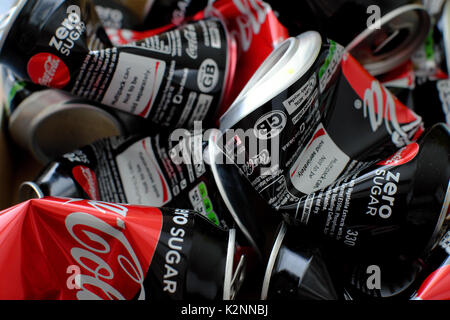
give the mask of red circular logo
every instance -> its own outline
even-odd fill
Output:
[[[31,58],[28,63],[27,68],[28,74],[31,80],[35,83],[40,85],[59,89],[65,87],[70,80],[70,74],[69,70],[63,61],[58,57],[50,53],[38,53]]]
[[[393,155],[387,159],[378,163],[378,165],[396,166],[404,164],[410,161],[415,158],[415,157],[419,151],[419,145],[416,143],[412,143],[400,149]]]

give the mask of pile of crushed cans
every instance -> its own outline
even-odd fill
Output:
[[[295,11],[288,1],[234,0],[2,0],[0,7],[0,64],[6,119],[3,128],[12,142],[42,164],[41,174],[20,184],[19,201],[0,212],[0,299],[35,299],[268,300],[450,300],[450,184],[450,1],[308,0],[297,2]]]

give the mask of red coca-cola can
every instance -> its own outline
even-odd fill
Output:
[[[163,209],[67,198],[46,198],[31,200],[2,211],[0,215],[0,233],[5,245],[0,252],[0,299],[50,300],[127,299],[176,300],[187,299],[226,300],[233,299],[244,279],[246,258],[235,241],[235,229],[226,230],[219,228],[193,211],[177,209]],[[14,240],[22,237],[20,243]]]

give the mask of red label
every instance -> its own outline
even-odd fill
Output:
[[[116,204],[90,200],[49,198],[30,200],[0,213],[0,242],[2,249],[0,253],[0,299],[130,299],[136,296],[146,298],[143,283],[159,240],[162,226],[162,212],[156,208]]]
[[[97,179],[94,171],[87,167],[83,166],[77,166],[72,169],[72,173],[74,178],[83,189],[90,198],[94,200],[100,200],[100,198]]]
[[[321,128],[321,129],[317,131],[306,148],[304,149],[308,149],[310,146],[314,141],[315,140],[320,137],[326,134],[323,128]]]
[[[415,158],[415,157],[418,153],[419,149],[419,145],[416,143],[412,143],[400,149],[393,155],[387,159],[382,161],[377,164],[383,166],[385,165],[390,166],[396,166],[404,164],[410,161]]]
[[[424,282],[419,289],[417,295],[420,299],[427,300],[450,300],[450,265],[445,265],[432,273]]]
[[[350,54],[345,54],[342,60],[342,71],[349,84],[357,94],[363,101],[364,105],[364,114],[368,116],[372,126],[375,130],[380,124],[380,120],[384,118],[396,124],[403,124],[413,122],[417,120],[418,116],[404,105],[393,95],[386,89],[357,62]]]
[[[69,70],[63,61],[58,57],[50,53],[40,53],[33,56],[29,61],[27,67],[28,74],[31,80],[35,83],[43,86],[55,88],[59,89],[65,87],[70,80],[70,74]]]
[[[169,25],[154,29],[143,31],[139,31],[123,29],[119,29],[107,28],[106,31],[109,38],[112,43],[116,46],[124,45],[133,42],[148,38],[153,36],[167,31],[175,26],[171,24]]]

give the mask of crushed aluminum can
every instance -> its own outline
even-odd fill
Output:
[[[283,41],[288,38],[288,33],[285,27],[279,22],[270,6],[266,2],[259,0],[252,1],[248,0],[220,0],[212,2],[203,10],[194,15],[189,21],[195,21],[213,17],[218,17],[226,23],[230,36],[236,40],[232,42],[231,50],[237,52],[230,57],[236,60],[232,65],[236,64],[235,69],[229,71],[229,77],[234,80],[228,82],[230,88],[225,88],[224,101],[218,112],[217,117],[219,117],[225,113],[233,101],[238,95],[258,68],[274,49]],[[113,43],[117,45],[122,45],[143,39],[165,31],[174,26],[170,24],[153,29],[143,31],[125,30],[107,30],[108,35]]]
[[[24,149],[29,151],[39,161],[44,164],[56,157],[80,147],[94,142],[102,138],[117,136],[125,133],[125,129],[119,120],[112,114],[103,109],[93,105],[76,101],[72,96],[57,90],[47,89],[34,93],[24,100],[9,118],[8,123],[8,130],[13,140]]]
[[[318,32],[306,32],[295,38],[288,39],[267,58],[229,109],[220,120],[222,150],[228,155],[267,202],[276,209],[290,203],[297,203],[299,197],[330,185],[341,176],[356,168],[362,167],[373,161],[380,161],[400,148],[417,139],[423,131],[421,118],[401,103],[375,79],[349,54],[344,54],[341,46],[331,40],[323,40]],[[260,161],[261,155],[268,161]],[[343,127],[344,122],[353,124]]]
[[[116,300],[146,299],[153,300],[180,300],[184,299],[229,300],[234,298],[245,277],[246,256],[239,252],[234,229],[225,230],[216,226],[196,212],[182,209],[157,208],[75,199],[46,197],[42,199],[33,199],[2,211],[0,215],[0,229],[5,245],[0,253],[0,299],[86,300],[95,299]],[[14,241],[18,237],[22,238],[21,242]],[[23,223],[15,223],[19,218]]]
[[[420,1],[414,0],[387,1],[381,0],[338,0],[334,1],[322,0],[306,0],[301,3],[299,9],[293,11],[289,5],[272,1],[274,8],[280,12],[280,20],[290,27],[291,33],[296,34],[310,30],[317,30],[321,32],[327,37],[346,47],[347,52],[351,53],[373,76],[384,74],[405,62],[423,42],[427,35],[431,21],[429,13]]]
[[[400,149],[387,159],[356,169],[332,183],[329,187],[304,196],[299,202],[279,209],[291,224],[302,225],[315,232],[317,237],[330,239],[340,243],[343,250],[354,250],[362,257],[366,256],[377,257],[391,255],[404,255],[411,258],[423,257],[436,243],[445,225],[445,219],[449,212],[450,198],[450,131],[446,125],[438,124],[427,130],[419,140]]]
[[[8,68],[1,66],[2,74],[2,89],[4,93],[3,101],[6,112],[8,134],[16,144],[31,154],[40,162],[45,165],[51,160],[75,149],[94,142],[102,138],[121,135],[133,134],[139,132],[145,132],[148,125],[142,118],[134,116],[116,109],[106,107],[99,104],[84,100],[57,89],[50,89],[17,79]]]
[[[19,192],[20,201],[45,196],[70,197],[160,207],[175,207],[188,208],[197,211],[221,227],[230,228],[236,224],[238,228],[238,235],[253,247],[256,253],[262,258],[266,242],[263,225],[260,221],[265,216],[265,220],[270,221],[270,209],[241,177],[236,168],[217,163],[219,152],[215,145],[214,140],[218,134],[217,130],[194,132],[180,129],[179,131],[148,136],[144,135],[113,137],[100,140],[92,144],[66,154],[48,164],[35,180],[22,183]]]
[[[233,62],[232,40],[223,23],[217,18],[206,19],[187,24],[132,44],[118,47],[111,47],[109,40],[99,21],[94,9],[85,2],[70,0],[51,6],[45,1],[18,1],[10,11],[5,22],[1,42],[0,61],[8,66],[18,77],[30,80],[38,84],[67,91],[74,95],[148,119],[156,126],[167,127],[192,127],[194,121],[212,121],[223,99],[224,89],[228,87],[228,72],[234,69]],[[36,13],[40,19],[32,19]],[[29,29],[33,29],[33,34],[28,33]],[[40,12],[46,8],[45,15]]]

